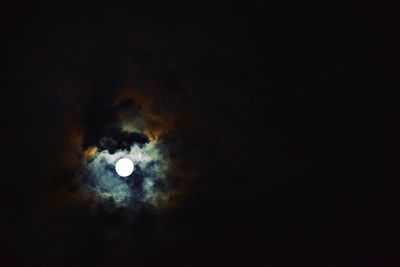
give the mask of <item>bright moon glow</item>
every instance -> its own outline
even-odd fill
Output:
[[[134,169],[134,165],[132,161],[130,159],[126,158],[122,158],[118,160],[115,166],[115,169],[118,175],[122,177],[126,177],[132,174],[132,173]]]

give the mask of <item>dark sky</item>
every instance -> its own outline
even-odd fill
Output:
[[[13,3],[1,8],[2,43],[6,67],[1,93],[3,121],[2,137],[1,238],[1,266],[363,266],[397,266],[399,228],[398,169],[400,142],[398,98],[394,91],[399,88],[399,10],[396,1],[355,1],[285,2],[246,1],[235,4],[231,1],[171,2],[134,1],[124,5],[91,3]],[[160,112],[171,101],[190,113],[194,131],[180,137],[183,144],[176,152],[200,172],[188,194],[174,210],[161,214],[143,211],[127,215],[125,211],[111,213],[100,209],[93,212],[78,207],[56,208],[51,203],[59,184],[69,177],[69,173],[58,173],[56,178],[47,178],[69,155],[61,149],[68,135],[64,132],[67,126],[81,120],[94,138],[102,122],[114,119],[105,112],[130,69],[138,70],[144,86],[160,85],[164,88],[175,88],[178,99],[159,98]],[[105,120],[92,121],[96,114]]]

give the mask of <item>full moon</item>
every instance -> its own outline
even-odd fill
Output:
[[[130,159],[126,158],[121,158],[116,162],[115,169],[118,175],[122,177],[126,177],[132,174],[132,173],[134,169],[134,165],[132,161]]]

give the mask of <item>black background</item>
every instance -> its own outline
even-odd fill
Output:
[[[161,2],[138,1],[130,4],[71,3],[16,3],[6,5],[0,10],[5,68],[2,90],[2,163],[1,256],[2,266],[333,266],[397,266],[398,210],[399,111],[396,94],[399,68],[398,7],[394,1],[296,2],[239,2],[225,1],[203,2]],[[53,164],[48,145],[81,99],[78,89],[59,91],[53,88],[68,76],[81,82],[92,75],[90,66],[106,61],[121,62],[132,60],[142,66],[161,66],[172,70],[185,86],[193,108],[203,117],[214,136],[194,145],[204,162],[201,176],[194,191],[176,211],[164,216],[138,214],[136,223],[126,223],[124,216],[101,213],[89,215],[80,210],[66,211],[52,215],[39,214],[31,207],[43,190],[40,179]],[[113,231],[124,232],[124,237],[111,238]],[[110,68],[110,73],[118,73],[118,69]]]

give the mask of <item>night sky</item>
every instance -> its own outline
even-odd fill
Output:
[[[1,7],[2,61],[6,65],[1,86],[2,139],[0,266],[363,266],[399,266],[399,210],[400,112],[397,93],[400,79],[399,5],[393,1],[326,1],[313,2],[293,1],[244,1],[238,4],[231,1],[132,1],[123,5],[79,2],[26,3],[16,1]],[[113,157],[119,153],[131,153],[135,159],[135,172],[128,178],[119,178],[114,172]]]

